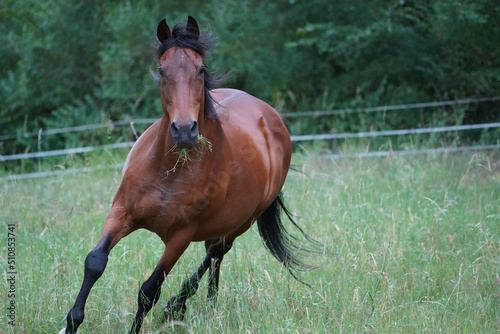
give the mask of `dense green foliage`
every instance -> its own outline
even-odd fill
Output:
[[[367,1],[286,0],[270,1],[249,0],[185,1],[54,1],[6,0],[0,6],[0,135],[137,117],[159,117],[162,113],[157,88],[149,76],[149,70],[155,67],[156,24],[164,17],[172,25],[192,15],[208,30],[213,30],[220,40],[208,65],[222,73],[229,73],[225,86],[246,90],[286,112],[345,107],[357,107],[433,101],[500,95],[500,7],[496,0],[469,1],[447,0],[429,1]],[[304,119],[289,125],[295,133],[325,132],[414,127],[423,125],[477,123],[499,120],[498,101],[474,106],[367,115],[346,115],[317,119]],[[41,145],[21,137],[16,144],[4,142],[0,145],[0,154],[34,150]],[[43,141],[41,149],[67,146],[67,138],[54,137]],[[89,134],[79,134],[76,140],[83,144],[90,143]],[[106,141],[105,135],[98,140]]]
[[[238,238],[222,264],[218,308],[212,309],[206,303],[207,277],[201,282],[199,292],[188,301],[186,319],[175,324],[163,323],[163,306],[180,288],[181,282],[192,274],[204,257],[203,243],[193,243],[166,279],[159,301],[145,320],[143,333],[400,333],[410,334],[433,333],[498,333],[500,329],[499,259],[500,251],[500,156],[459,153],[447,155],[426,155],[376,159],[349,159],[333,161],[295,155],[294,164],[308,163],[302,167],[309,175],[290,172],[284,191],[285,199],[301,227],[333,254],[307,259],[321,267],[303,275],[311,288],[296,282],[265,249],[255,227]],[[0,322],[0,333],[57,333],[65,324],[65,318],[81,286],[85,256],[97,243],[114,194],[119,184],[120,169],[14,182],[0,182],[0,223],[5,237],[8,223],[16,224],[17,238],[17,327],[8,326],[5,315]],[[111,252],[106,270],[90,294],[81,333],[125,333],[130,327],[136,310],[138,289],[154,269],[164,250],[161,240],[151,232],[140,230],[123,239]],[[124,158],[102,155],[108,164]],[[9,291],[8,281],[4,278],[0,284],[2,291]],[[7,263],[5,244],[0,259],[1,264]],[[287,222],[286,227],[293,232],[291,224]]]

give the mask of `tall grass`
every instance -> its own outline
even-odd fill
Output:
[[[179,288],[182,281],[194,271],[204,257],[203,244],[193,244],[174,268],[164,284],[160,301],[145,320],[144,333],[442,333],[492,333],[500,331],[500,267],[500,161],[498,155],[464,154],[432,155],[328,161],[313,156],[295,155],[294,162],[304,173],[291,171],[284,192],[286,201],[308,234],[325,245],[325,255],[307,259],[321,268],[303,274],[311,288],[295,281],[264,248],[254,228],[239,238],[223,261],[218,306],[212,310],[205,301],[207,290],[204,280],[197,295],[188,301],[188,309],[184,322],[172,324],[162,322],[162,307]],[[120,180],[119,169],[91,173],[21,181],[0,181],[0,213],[3,228],[0,261],[5,275],[7,223],[15,223],[17,227],[17,325],[8,326],[4,313],[0,319],[0,333],[57,333],[65,324],[65,317],[75,299],[82,280],[84,258],[98,241],[103,223]],[[123,240],[113,249],[105,272],[92,291],[86,307],[86,319],[80,328],[81,333],[123,333],[128,331],[135,313],[138,288],[154,268],[164,248],[158,237],[146,231],[138,231]],[[8,284],[2,279],[2,301]]]

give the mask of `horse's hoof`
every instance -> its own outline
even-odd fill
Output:
[[[66,334],[66,328],[64,328],[58,333],[61,334]],[[75,334],[79,334],[78,330]]]
[[[164,308],[164,312],[166,319],[168,322],[177,321],[181,321],[183,320],[186,309],[186,305],[185,303],[177,302],[177,301],[176,297],[172,297],[165,306]]]

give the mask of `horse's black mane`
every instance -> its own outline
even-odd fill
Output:
[[[177,23],[172,31],[172,37],[163,43],[159,43],[157,51],[158,59],[169,49],[175,46],[190,49],[202,56],[205,61],[206,57],[216,44],[217,40],[212,33],[202,34],[197,38],[186,29],[186,23]],[[219,86],[224,80],[224,78],[216,76],[213,72],[209,71],[205,64],[204,80],[205,92],[205,99],[204,112],[205,116],[211,119],[218,119],[214,104],[216,104],[210,93],[211,90]],[[154,81],[159,85],[160,79],[160,75],[155,72],[151,72]]]

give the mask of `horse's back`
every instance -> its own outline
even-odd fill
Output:
[[[225,132],[234,135],[237,133],[247,133],[253,136],[260,134],[266,134],[269,141],[269,145],[284,148],[291,154],[291,147],[290,136],[286,127],[277,111],[268,104],[261,100],[243,91],[232,89],[218,89],[213,91],[213,97],[216,102],[218,114]],[[237,132],[233,133],[234,129]]]

